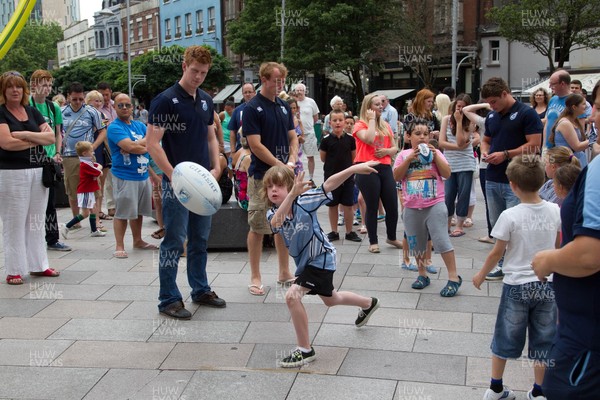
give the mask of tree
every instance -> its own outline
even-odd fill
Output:
[[[159,51],[154,51],[146,53],[137,57],[132,60],[132,74],[146,75],[146,82],[138,84],[135,88],[135,96],[142,99],[149,105],[151,99],[181,78],[182,70],[182,65],[185,48],[175,45],[174,46],[164,47]],[[212,65],[202,86],[203,89],[210,91],[223,87],[231,82],[230,75],[233,69],[229,60],[210,46],[204,46],[211,52],[212,60]]]
[[[523,0],[518,3],[512,3],[499,8],[493,7],[487,15],[490,20],[498,25],[500,35],[511,41],[518,41],[529,47],[534,49],[547,58],[549,71],[555,71],[555,61],[561,68],[567,60],[571,51],[584,48],[600,48],[600,24],[597,19],[600,12],[600,2],[585,0]]]
[[[377,71],[383,61],[380,50],[388,46],[397,46],[397,39],[390,33],[400,20],[400,8],[397,0],[381,3],[374,0],[347,0],[343,1],[325,0],[307,2],[300,0],[288,0],[284,11],[277,0],[248,0],[238,20],[229,24],[228,39],[234,52],[247,54],[253,62],[259,62],[280,59],[280,32],[282,23],[285,28],[284,53],[283,62],[296,73],[333,71],[340,72],[348,77],[359,99],[363,99],[364,93],[362,78],[367,70]]]
[[[127,67],[126,62],[100,59],[81,59],[73,62],[69,65],[61,68],[53,72],[55,86],[61,92],[65,94],[69,84],[73,82],[78,82],[82,84],[85,90],[92,90],[96,88],[97,84],[104,81],[110,83],[113,91],[120,91],[127,92]]]
[[[60,26],[56,22],[44,23],[39,22],[27,22],[13,46],[2,60],[0,60],[0,71],[15,70],[20,72],[27,77],[34,71],[38,69],[48,69],[48,60],[57,60],[57,43],[63,39],[63,32]]]

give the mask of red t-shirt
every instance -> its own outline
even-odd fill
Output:
[[[98,178],[102,172],[99,168],[99,164],[95,163],[81,162],[80,165],[79,178],[79,183],[77,189],[77,193],[87,193],[94,192],[100,189]]]
[[[368,125],[364,121],[360,120],[354,124],[353,136],[356,140],[356,156],[354,162],[359,163],[370,161],[378,161],[382,164],[391,165],[391,156],[387,155],[382,158],[377,158],[375,155],[375,148],[388,148],[392,147],[393,133],[386,121],[386,126],[388,130],[388,135],[384,135],[383,142],[376,137],[376,140],[371,145],[364,142],[357,136],[357,132],[363,130],[368,130]]]

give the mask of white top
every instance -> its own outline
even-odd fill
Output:
[[[319,113],[319,109],[315,101],[311,98],[305,96],[305,99],[301,101],[297,101],[298,106],[300,110],[300,116],[301,120],[304,130],[304,134],[314,134],[314,115],[317,115]]]
[[[560,213],[558,205],[546,201],[536,204],[520,204],[502,212],[491,233],[493,237],[508,242],[502,269],[504,273],[503,283],[511,285],[520,285],[538,280],[531,266],[531,262],[538,251],[549,249],[554,249],[557,235],[561,228]]]

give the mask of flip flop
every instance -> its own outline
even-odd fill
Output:
[[[134,247],[134,249],[141,250],[158,250],[159,248],[158,246],[148,243],[147,243],[142,247]]]
[[[165,229],[163,228],[158,229],[158,230],[151,234],[151,237],[155,239],[162,239],[165,235]]]
[[[126,251],[122,250],[118,251],[115,251],[113,254],[114,257],[119,259],[123,259],[128,258],[128,255]]]
[[[460,237],[465,235],[465,231],[455,230],[451,232],[449,236],[452,237]]]
[[[21,285],[23,284],[23,280],[21,276],[19,275],[7,275],[6,282],[7,284],[12,285]]]
[[[47,270],[36,272],[30,272],[29,274],[32,276],[37,276],[52,277],[56,277],[60,275],[60,272],[55,270],[52,268],[45,269]]]
[[[401,249],[403,248],[402,243],[403,242],[397,239],[393,241],[389,239],[386,239],[386,243],[390,245],[399,249]]]
[[[481,242],[491,244],[495,244],[494,239],[490,237],[486,236],[478,238],[478,241]]]
[[[463,226],[468,228],[473,227],[473,222],[471,218],[466,218],[463,224]]]
[[[292,285],[295,281],[296,279],[295,277],[287,280],[283,281],[278,280],[277,283],[278,284],[285,287],[287,286],[288,287]],[[262,285],[261,286],[262,288]]]
[[[248,284],[248,290],[251,295],[258,296],[264,296],[266,293],[263,288],[263,284],[259,285],[250,284],[249,286]]]
[[[378,244],[373,244],[368,247],[368,251],[372,253],[380,253],[380,250]]]

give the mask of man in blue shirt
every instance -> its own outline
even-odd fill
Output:
[[[394,137],[397,137],[398,131],[398,114],[397,110],[393,107],[389,101],[388,97],[385,94],[380,96],[383,109],[381,114],[381,118],[390,124],[390,126],[394,134]]]
[[[193,302],[214,307],[225,307],[227,303],[211,290],[206,273],[207,255],[207,245],[211,227],[211,216],[201,216],[188,211],[176,198],[170,182],[174,167],[181,162],[188,161],[202,165],[218,180],[221,175],[221,169],[219,161],[219,146],[214,127],[214,109],[212,98],[198,87],[204,82],[212,62],[211,55],[207,48],[200,46],[191,46],[186,49],[182,65],[183,73],[179,81],[153,99],[148,116],[148,149],[153,160],[163,172],[163,216],[166,232],[159,253],[160,304],[158,306],[160,313],[178,319],[191,319],[191,313],[185,309],[181,294],[176,283],[179,258],[183,252],[183,245],[187,235],[187,275]]]
[[[141,232],[144,215],[152,216],[152,205],[151,201],[152,189],[149,179],[148,167],[149,159],[146,147],[146,126],[140,122],[131,119],[133,108],[130,98],[124,94],[119,94],[115,99],[115,105],[118,118],[111,123],[108,128],[108,140],[113,160],[112,172],[113,176],[113,191],[115,203],[114,231],[116,242],[116,250],[114,254],[116,258],[126,258],[127,254],[124,249],[124,237],[128,221],[132,231],[134,248],[146,250],[157,250],[157,247],[142,240]]]
[[[550,100],[546,112],[546,122],[544,128],[544,143],[546,148],[552,147],[552,144],[548,142],[552,127],[554,126],[563,110],[565,109],[565,101],[567,96],[571,94],[570,85],[571,79],[569,73],[564,70],[556,70],[551,76],[549,80],[549,85],[554,95]]]
[[[534,109],[514,99],[507,84],[503,79],[494,77],[489,79],[482,87],[481,95],[485,102],[489,103],[492,110],[485,119],[485,134],[481,143],[482,158],[489,164],[486,173],[486,195],[490,222],[493,227],[503,211],[518,204],[519,200],[511,190],[506,173],[506,169],[511,158],[521,154],[537,155],[541,152],[543,124]],[[501,280],[504,276],[499,266],[485,278],[491,280]]]
[[[241,139],[241,135],[239,134],[239,130],[242,126],[243,111],[249,101],[256,96],[256,91],[253,83],[245,83],[242,87],[242,93],[244,102],[234,109],[234,110],[228,125],[228,126],[224,128],[230,130],[230,136],[231,152],[233,153],[238,150],[242,147],[240,139]]]

